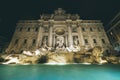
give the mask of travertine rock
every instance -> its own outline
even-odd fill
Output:
[[[58,54],[55,53],[51,53],[47,55],[48,59],[47,63],[73,63],[74,62],[73,57],[73,53],[56,53]]]

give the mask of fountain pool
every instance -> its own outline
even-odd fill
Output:
[[[0,80],[120,80],[120,64],[116,64],[116,65],[111,64],[97,65],[98,64],[91,65],[75,64],[59,65],[53,65],[43,64],[27,65],[20,65],[10,64],[8,65],[0,65]]]

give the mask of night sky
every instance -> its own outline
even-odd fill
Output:
[[[68,13],[76,14],[77,12],[80,15],[81,19],[97,20],[101,20],[104,24],[104,27],[120,10],[120,0],[0,0],[0,36],[4,36],[10,40],[13,34],[14,30],[16,26],[16,23],[20,20],[38,19],[39,19],[40,15],[40,14],[45,13],[51,13],[58,8],[63,8]]]

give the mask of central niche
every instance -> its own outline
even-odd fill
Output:
[[[65,30],[60,28],[58,29],[56,29],[55,32],[57,35],[63,35],[65,32]]]

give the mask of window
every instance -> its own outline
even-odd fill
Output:
[[[99,27],[97,28],[99,32],[100,31],[101,31]]]
[[[30,28],[28,28],[27,30],[29,33],[30,29]]]
[[[112,30],[109,34],[112,35],[113,35],[113,34]]]
[[[34,45],[36,42],[36,40],[34,38],[32,44]]]
[[[22,31],[23,28],[22,27],[18,30],[21,31]]]
[[[19,40],[17,39],[16,39],[14,44],[17,44]]]
[[[93,30],[90,26],[90,31],[94,31]]]
[[[74,28],[73,27],[72,32],[77,32],[77,30],[78,29]]]
[[[101,42],[105,44],[105,40],[104,39],[100,39],[103,41]]]
[[[24,42],[25,45],[27,43],[27,39],[25,39]]]
[[[93,38],[93,43],[97,44],[95,43],[97,43],[95,38],[94,40]]]
[[[36,30],[35,31],[37,32],[38,31],[38,27],[34,29]]]
[[[45,30],[44,28],[44,32],[48,32],[48,31],[47,27]]]
[[[85,31],[85,28],[82,28],[82,31]]]
[[[84,39],[86,45],[87,43],[88,45],[88,40],[86,39]]]

